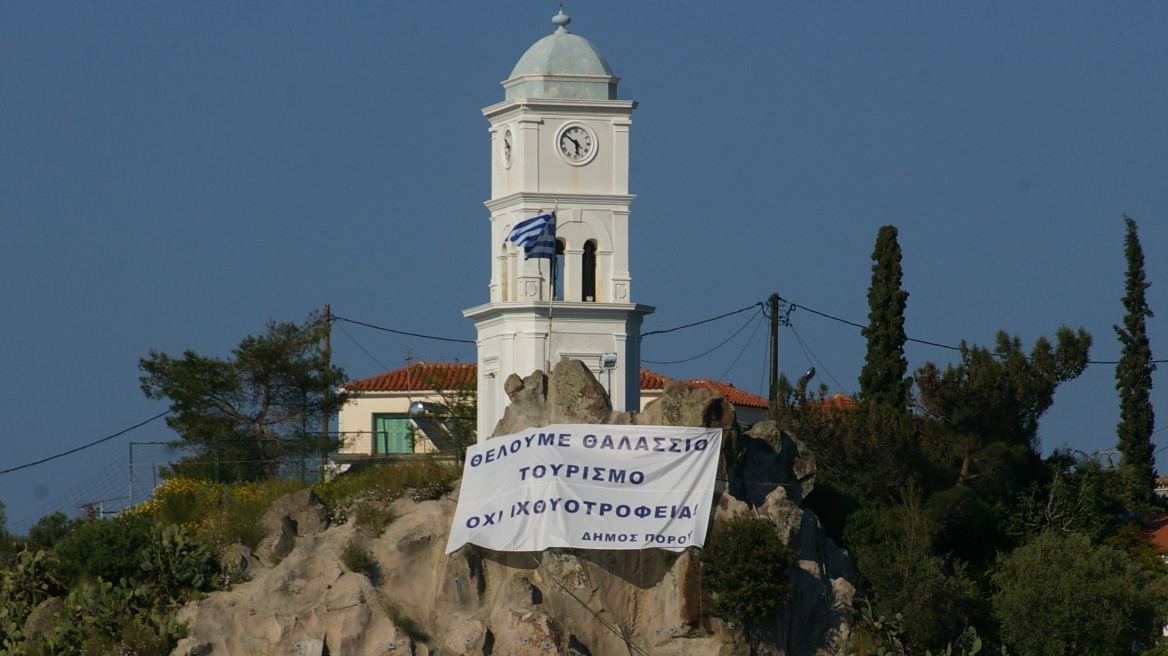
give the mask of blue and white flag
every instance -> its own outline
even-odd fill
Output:
[[[522,247],[525,252],[525,260],[533,258],[554,259],[556,246],[556,230],[555,211],[522,221],[515,226],[505,239],[514,243],[518,247]]]

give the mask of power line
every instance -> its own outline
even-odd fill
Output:
[[[37,461],[24,464],[19,466],[4,470],[0,470],[0,475],[6,474],[45,463],[92,447],[115,438],[152,422],[164,416],[170,412],[169,409],[135,425],[103,438],[82,446]]]
[[[389,371],[389,368],[384,365],[347,332],[343,327],[344,326],[338,324],[337,326],[356,346],[376,363],[385,371]]]
[[[727,369],[717,380],[724,380],[740,359],[752,342],[760,327],[764,322],[759,320],[756,324],[754,329],[742,349]]]
[[[834,316],[789,301],[781,298],[779,299],[793,308],[802,309],[822,317],[858,328],[863,329],[868,328],[866,326]],[[953,350],[961,350],[960,347],[942,344],[930,341],[906,337],[906,341],[918,343]]]
[[[851,326],[863,329],[867,327],[866,326],[818,311],[789,301],[780,297],[780,299],[791,307],[801,309],[816,315]],[[953,346],[930,341],[906,337],[906,341],[928,345],[946,349],[960,351],[961,347]],[[1089,360],[1086,364],[1119,364],[1119,361],[1099,361]],[[1151,360],[1150,363],[1168,363],[1168,359],[1162,359],[1160,360]]]
[[[1088,364],[1120,364],[1120,361],[1089,361]],[[1160,360],[1150,360],[1151,363],[1156,364],[1164,363],[1168,363],[1168,359],[1162,359]]]
[[[704,324],[747,311],[753,308],[763,306],[763,302],[758,302],[744,308],[723,314],[718,316],[693,323],[668,329],[662,330],[650,331],[642,334],[642,337],[658,334],[664,334]]]
[[[671,364],[677,364],[687,362],[701,358],[717,350],[733,339],[754,321],[758,313],[753,316],[729,337],[718,345],[701,354],[685,359],[674,361],[663,361],[641,360],[646,363],[666,365]],[[759,307],[759,312],[761,312],[761,303],[750,307]]]
[[[790,327],[800,346],[804,351],[805,357],[809,352],[811,357],[815,360],[828,376],[837,386],[841,390],[847,391],[846,388],[841,384],[834,377],[822,362],[818,358],[810,348],[805,343],[794,328],[793,324],[788,323],[788,327]]]
[[[382,331],[400,335],[447,342],[470,344],[476,344],[476,341],[435,336],[397,330],[371,324],[338,316],[334,314],[332,317],[334,321],[342,321]]]

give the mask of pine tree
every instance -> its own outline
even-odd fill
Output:
[[[1151,435],[1154,429],[1154,413],[1150,398],[1152,386],[1152,373],[1155,369],[1146,332],[1146,319],[1153,316],[1144,296],[1149,283],[1145,281],[1144,256],[1138,237],[1136,223],[1129,217],[1123,216],[1127,227],[1125,242],[1125,255],[1127,264],[1126,291],[1123,301],[1126,313],[1122,327],[1114,326],[1122,347],[1122,353],[1116,369],[1116,388],[1120,394],[1120,422],[1117,427],[1118,447],[1123,456],[1118,469],[1131,502],[1146,502],[1152,498],[1155,480]]]
[[[902,409],[907,405],[911,379],[904,378],[908,368],[903,347],[907,339],[904,329],[904,312],[909,294],[902,290],[901,250],[897,241],[897,228],[889,225],[880,228],[872,258],[875,262],[868,294],[870,311],[868,327],[861,331],[867,339],[867,353],[859,381],[861,400]]]

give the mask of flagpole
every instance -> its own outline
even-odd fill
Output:
[[[545,362],[545,371],[550,374],[551,370],[552,337],[553,333],[553,317],[558,265],[558,256],[556,252],[558,248],[558,237],[553,239],[550,280],[551,280],[549,299],[548,334],[547,359]],[[558,199],[556,199],[555,206],[552,216],[553,226],[558,229]]]

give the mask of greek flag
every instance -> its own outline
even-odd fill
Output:
[[[524,220],[513,227],[506,240],[514,243],[525,250],[525,260],[533,258],[555,259],[556,237],[556,230],[555,211]]]

